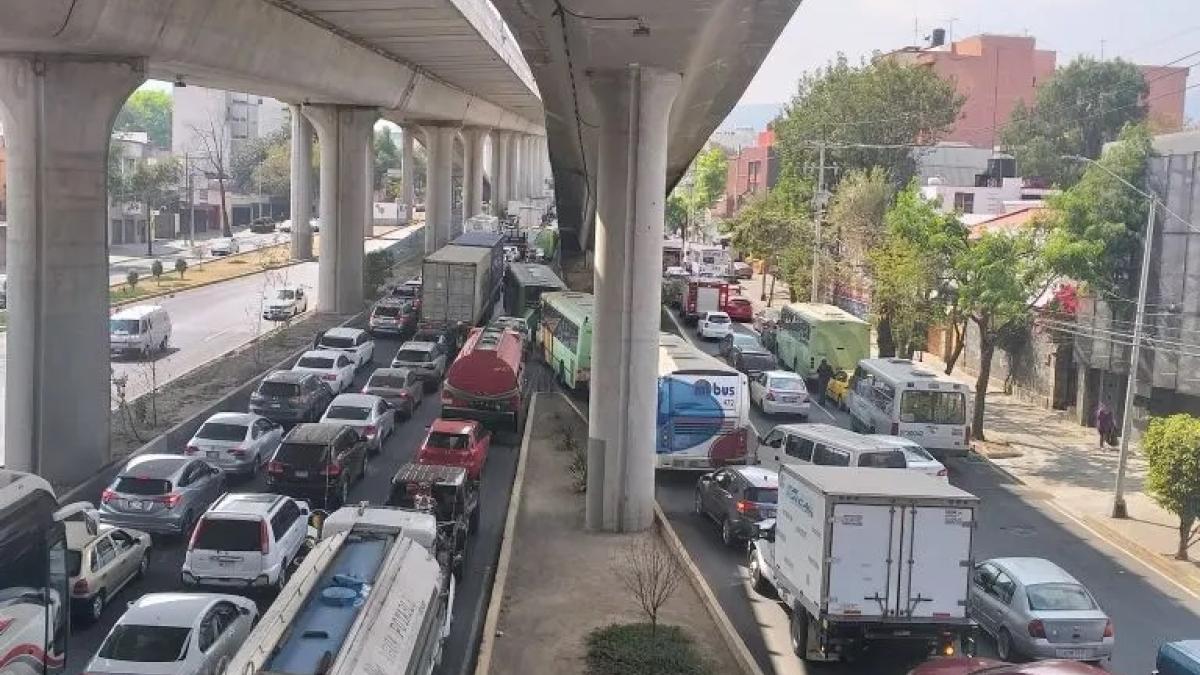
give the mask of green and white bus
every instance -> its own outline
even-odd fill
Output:
[[[859,361],[870,356],[870,329],[868,323],[835,306],[816,303],[792,303],[781,309],[776,342],[776,354],[781,364],[808,379],[815,378],[817,369],[822,359],[826,359],[835,372],[839,370],[853,372]]]
[[[508,266],[503,285],[503,299],[505,312],[510,316],[519,317],[525,320],[530,336],[538,334],[541,295],[546,292],[563,291],[569,290],[566,285],[547,265],[529,263],[511,262]]]
[[[594,297],[590,294],[570,291],[547,292],[541,295],[541,322],[537,337],[545,362],[552,368],[563,385],[575,389],[585,388],[590,379],[590,366],[593,323]]]

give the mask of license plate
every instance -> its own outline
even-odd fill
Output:
[[[273,403],[269,404],[271,408],[278,409],[283,407],[283,403]]]
[[[797,399],[796,397],[782,397],[782,401],[785,403],[794,403],[798,400]]]
[[[1093,658],[1093,652],[1089,649],[1056,649],[1056,657],[1068,659],[1088,659]]]
[[[206,451],[206,458],[212,460],[218,459],[220,454],[219,451]]]
[[[131,510],[137,510],[139,511],[146,510],[147,504],[146,502],[137,500],[130,500],[126,502],[127,507]]]
[[[293,473],[296,478],[306,478],[309,476],[309,472],[305,470],[305,471],[298,470]]]

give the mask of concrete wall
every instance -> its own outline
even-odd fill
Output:
[[[1018,398],[1046,408],[1066,408],[1075,403],[1070,381],[1076,377],[1070,342],[1064,345],[1057,343],[1042,329],[1034,328],[1029,331],[1026,339],[1012,353],[998,347],[993,358],[990,375],[992,383],[988,389],[1003,390],[1007,383]],[[965,346],[958,365],[964,371],[976,376],[980,368],[979,335],[977,326],[970,321],[967,331]]]

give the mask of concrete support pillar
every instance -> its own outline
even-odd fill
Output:
[[[313,127],[310,121],[304,115],[300,106],[293,104],[291,108],[291,161],[290,182],[291,244],[290,251],[292,260],[307,260],[313,257],[312,233],[310,223],[312,208],[312,197],[311,180]]]
[[[345,314],[361,310],[364,297],[362,281],[365,225],[371,215],[365,204],[371,185],[364,159],[368,146],[368,135],[378,117],[376,108],[329,104],[305,105],[303,112],[315,126],[320,142],[320,213],[321,233],[319,245],[318,312]]]
[[[537,197],[539,191],[536,190],[536,179],[537,145],[539,137],[531,135],[527,138],[526,181],[526,192],[528,197]]]
[[[464,180],[463,197],[464,203],[463,213],[465,219],[482,213],[483,180],[484,176],[483,158],[484,142],[490,130],[482,127],[468,127],[463,130],[464,154]]]
[[[374,220],[375,215],[374,211],[375,161],[374,143],[375,137],[373,123],[366,131],[365,150],[363,157],[365,174],[366,189],[363,197],[366,217],[364,223],[364,240],[373,236]]]
[[[597,184],[597,235],[594,274],[597,324],[593,327],[592,388],[607,394],[590,399],[586,519],[588,527],[608,531],[635,531],[651,527],[653,517],[657,395],[657,380],[662,254],[666,176],[668,119],[681,79],[678,74],[633,65],[627,70],[597,72],[592,77],[592,87],[601,112]]]
[[[402,198],[406,211],[405,215],[407,224],[412,224],[414,216],[415,193],[414,172],[414,126],[403,127],[401,156],[402,166]]]
[[[427,160],[425,253],[429,253],[446,245],[450,239],[452,215],[452,174],[454,143],[458,130],[454,125],[422,125],[426,140]]]
[[[73,485],[94,474],[109,461],[110,374],[106,172],[112,123],[125,99],[145,79],[142,59],[104,60],[93,56],[55,55],[0,56],[0,119],[5,133],[8,189],[7,276],[8,323],[4,441],[8,468],[39,473],[53,483]]]
[[[492,136],[492,215],[499,216],[505,213],[507,209],[507,195],[509,179],[509,155],[509,139],[513,132],[502,130],[496,130]]]
[[[507,188],[505,196],[505,204],[510,201],[516,201],[522,199],[519,195],[520,167],[520,134],[513,132],[509,137],[507,141],[507,175],[508,179],[506,183]]]

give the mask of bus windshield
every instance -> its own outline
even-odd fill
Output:
[[[906,390],[901,396],[900,421],[906,423],[962,425],[966,423],[966,397],[963,392],[951,391],[928,391]]]

